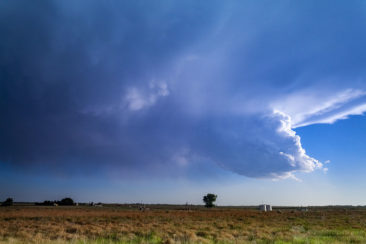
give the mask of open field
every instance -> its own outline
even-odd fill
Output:
[[[136,206],[70,207],[14,206],[0,208],[0,243],[366,243],[366,208],[311,208],[307,213],[291,209],[283,209],[265,213],[253,209],[235,208],[218,208],[210,210],[199,208],[191,210],[184,210],[177,207],[153,207],[149,210],[144,212],[137,210]]]

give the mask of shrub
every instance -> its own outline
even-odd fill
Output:
[[[8,198],[0,205],[3,206],[12,206],[13,204],[13,199],[12,198]]]
[[[45,200],[45,201],[40,203],[40,202],[35,203],[35,205],[44,206],[53,206],[56,202],[57,201],[53,201]]]
[[[69,198],[66,198],[62,199],[63,200],[56,202],[60,205],[69,206],[71,205],[74,205],[74,203],[73,199]]]

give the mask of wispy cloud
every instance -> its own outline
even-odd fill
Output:
[[[275,109],[278,109],[290,115],[292,119],[292,123],[291,127],[295,128],[313,124],[326,123],[331,124],[341,119],[345,119],[352,115],[362,115],[366,110],[366,94],[363,90],[353,89],[348,89],[336,91],[328,91],[312,89],[298,92],[290,94],[279,100],[275,101],[272,105]]]

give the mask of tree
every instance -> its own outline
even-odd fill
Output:
[[[5,206],[12,206],[13,204],[13,199],[12,198],[8,198],[0,205]]]
[[[58,205],[74,205],[74,203],[73,199],[69,198],[65,198],[60,201],[56,203],[60,204]]]
[[[206,207],[209,208],[216,206],[214,204],[215,200],[216,202],[217,196],[217,195],[210,193],[209,193],[203,197],[203,202],[204,202]]]

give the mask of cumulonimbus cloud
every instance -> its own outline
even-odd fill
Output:
[[[322,163],[306,153],[294,128],[319,123],[331,123],[365,111],[364,65],[349,67],[349,63],[359,64],[358,59],[366,56],[364,46],[366,35],[362,14],[345,19],[352,28],[338,29],[336,25],[327,25],[327,18],[338,19],[344,12],[328,12],[328,6],[316,4],[317,8],[312,10],[313,17],[319,25],[310,25],[304,8],[313,8],[314,4],[304,3],[295,8],[287,2],[280,5],[289,16],[278,15],[277,9],[268,1],[268,6],[245,3],[213,2],[209,5],[195,1],[147,3],[143,5],[133,2],[112,3],[92,1],[82,3],[51,1],[40,4],[1,1],[0,16],[8,21],[0,21],[0,73],[0,161],[27,167],[41,166],[51,170],[73,172],[104,169],[123,172],[125,176],[140,174],[152,176],[189,174],[193,168],[202,175],[214,165],[244,176],[259,178],[280,178],[293,177],[296,172],[309,172],[323,167]],[[358,4],[348,3],[347,8],[358,9]],[[341,40],[335,35],[343,32]]]

